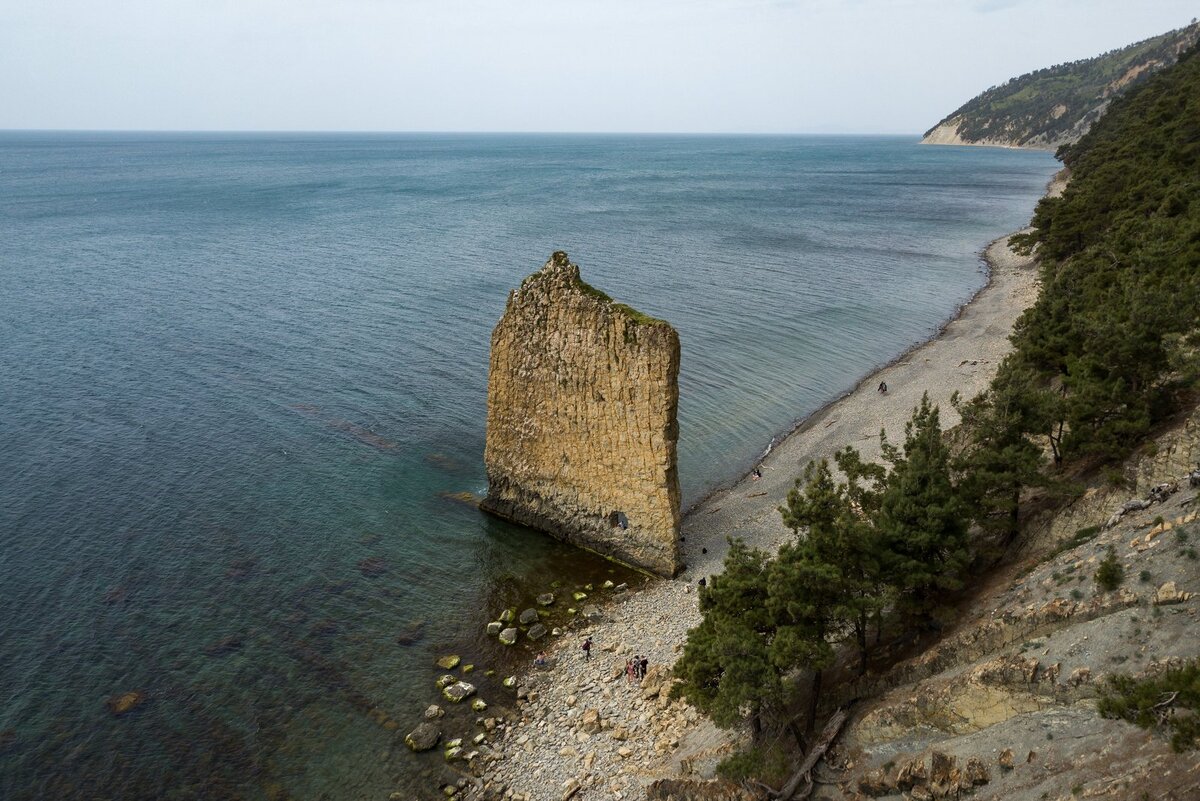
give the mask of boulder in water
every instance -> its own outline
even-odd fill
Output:
[[[126,714],[144,702],[145,698],[144,694],[138,691],[131,691],[110,697],[106,702],[106,704],[111,714],[118,716]]]
[[[545,593],[537,595],[536,602],[542,606],[548,606],[553,604],[555,600],[555,597],[553,593]]]
[[[499,642],[504,645],[513,645],[516,643],[518,636],[518,630],[514,627],[510,627],[503,630],[499,635]]]
[[[519,624],[527,626],[532,624],[538,621],[538,614],[535,608],[529,608],[520,613],[519,619]]]
[[[530,627],[527,633],[527,637],[532,641],[536,641],[543,637],[547,634],[547,630],[546,626],[540,623],[537,623]]]
[[[408,747],[415,752],[420,752],[432,749],[437,743],[442,735],[440,729],[431,722],[426,721],[421,723],[405,737],[405,742]]]
[[[425,624],[424,621],[417,620],[410,623],[403,629],[397,639],[397,643],[403,646],[410,646],[418,642],[423,637]]]
[[[458,681],[443,688],[442,692],[444,697],[448,700],[454,703],[458,703],[469,697],[475,693],[476,689],[472,684],[462,681]]]
[[[459,655],[447,655],[438,659],[436,663],[438,667],[447,670],[453,669],[460,663],[461,659]]]

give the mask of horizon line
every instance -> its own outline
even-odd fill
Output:
[[[23,133],[135,134],[242,134],[353,135],[491,135],[588,136],[789,136],[833,137],[840,136],[923,137],[924,133],[902,132],[872,132],[734,131],[592,131],[514,130],[384,129],[265,129],[181,128],[16,128],[0,127],[0,134]]]

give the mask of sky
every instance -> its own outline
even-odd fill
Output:
[[[979,92],[1024,72],[1093,55],[1185,25],[1200,12],[1196,1],[1158,0],[113,0],[0,0],[0,129],[854,133],[919,134]]]

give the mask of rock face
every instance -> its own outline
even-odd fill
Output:
[[[673,327],[615,302],[582,281],[578,267],[557,251],[540,271],[527,278],[511,297],[492,335],[485,458],[489,491],[480,508],[515,522],[542,530],[559,538],[662,575],[674,575],[679,567],[678,542],[680,496],[676,464],[679,340]]]

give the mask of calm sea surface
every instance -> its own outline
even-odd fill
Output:
[[[918,146],[912,138],[805,137],[92,135],[0,133],[0,797],[7,799],[384,799],[397,788],[422,798],[442,757],[412,758],[400,740],[435,696],[433,658],[451,649],[473,661],[484,698],[503,704],[495,682],[528,651],[504,652],[480,635],[486,618],[549,587],[639,578],[530,532],[488,519],[450,494],[481,491],[488,342],[509,290],[557,249],[566,249],[591,284],[678,327],[682,339],[680,473],[687,504],[749,468],[771,438],[934,330],[984,283],[979,253],[987,241],[1024,225],[1056,164],[1046,153]],[[118,717],[108,702],[133,691],[141,703]],[[458,712],[447,733],[473,734],[470,713]]]

